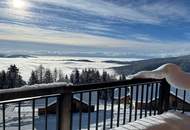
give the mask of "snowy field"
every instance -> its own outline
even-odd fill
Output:
[[[14,130],[18,129],[18,109],[16,105],[14,104],[10,104],[6,109],[6,130]],[[21,111],[21,129],[24,130],[31,130],[32,128],[32,109],[31,105],[28,105],[31,103],[27,103],[26,105],[22,104]],[[35,130],[45,130],[45,120],[44,116],[38,116],[38,109],[36,109],[40,106],[37,106],[35,110]],[[56,128],[56,115],[48,115],[48,130],[55,130]],[[104,118],[103,116],[104,110],[104,106],[105,105],[101,104],[99,106],[99,125],[98,123],[99,129],[102,129],[103,127],[103,122]],[[106,127],[107,129],[110,128],[111,107],[111,104],[109,103],[107,104],[106,117]],[[73,113],[73,123],[72,128],[73,130],[77,130],[79,125],[79,113]],[[82,113],[82,128],[83,130],[87,129],[88,125],[88,113]],[[95,112],[91,112],[91,119],[90,128],[91,130],[95,130],[96,126],[96,110]],[[117,120],[118,106],[117,104],[114,105],[113,118],[113,127],[116,127]],[[122,103],[120,106],[120,125],[122,125],[123,121],[124,106]],[[126,115],[126,123],[128,122],[129,118],[129,107],[127,104]],[[2,114],[0,117],[0,130],[2,130]],[[135,112],[133,108],[132,115],[132,122],[134,119]],[[138,115],[137,114],[139,120],[140,114],[139,116],[140,111],[139,110],[137,111]]]
[[[69,74],[71,73],[73,69],[77,68],[80,70],[86,68],[95,68],[101,71],[104,70],[108,71],[110,73],[114,73],[114,71],[108,68],[113,67],[122,66],[121,64],[111,63],[107,63],[103,61],[108,61],[112,60],[117,61],[131,61],[138,60],[140,59],[128,58],[109,58],[83,57],[72,57],[66,56],[68,57],[60,56],[34,56],[36,57],[20,58],[0,58],[0,70],[7,69],[11,64],[15,64],[20,70],[21,74],[23,77],[23,79],[27,81],[30,75],[31,71],[38,67],[39,65],[43,65],[43,66],[51,69],[52,70],[55,68],[60,69],[64,71],[64,74]]]

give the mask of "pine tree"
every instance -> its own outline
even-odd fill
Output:
[[[102,81],[105,82],[108,80],[108,75],[106,71],[103,71],[102,77]]]
[[[74,73],[71,73],[70,78],[70,82],[74,84],[75,80],[75,78],[73,77],[75,77]]]
[[[10,67],[8,69],[7,76],[8,86],[9,88],[13,88],[16,87],[16,81],[18,77],[18,75],[19,69],[15,66],[17,65],[10,65]]]
[[[45,74],[43,78],[43,83],[52,83],[53,81],[53,76],[50,70],[51,69],[46,69]]]
[[[1,72],[0,81],[1,89],[6,89],[7,87],[7,76],[5,71],[4,70]]]
[[[101,80],[101,79],[99,71],[96,71],[97,82],[100,82]]]
[[[10,67],[9,67],[6,75],[7,77],[6,76],[7,81],[6,79],[8,87],[9,88],[11,88],[20,87],[26,84],[26,83],[22,78],[22,77],[19,73],[19,69],[15,66],[17,65],[10,65]]]
[[[21,75],[18,75],[17,84],[18,87],[20,87],[27,84],[26,83],[24,80],[23,80]]]
[[[5,71],[3,69],[2,74],[2,86],[4,86],[4,88],[7,88],[7,75]]]
[[[62,71],[60,69],[58,72],[58,82],[64,82],[64,76]]]
[[[68,83],[69,83],[69,79],[67,74],[65,77],[65,82]]]
[[[80,74],[78,69],[75,69],[75,80],[74,84],[79,84],[80,80],[79,77],[80,79]]]
[[[31,74],[31,76],[30,76],[28,84],[30,85],[37,84],[39,83],[37,73],[36,71],[32,71]]]
[[[54,81],[55,83],[57,81],[58,73],[57,68],[55,68],[54,71],[53,75]]]
[[[39,82],[39,83],[43,83],[43,79],[45,72],[45,68],[41,65],[36,69],[38,70],[36,70]]]

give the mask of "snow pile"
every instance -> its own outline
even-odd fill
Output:
[[[40,84],[30,85],[26,85],[22,87],[20,87],[21,89],[24,88],[33,88],[31,89],[36,88],[41,87],[39,88],[44,88],[49,87],[47,88],[51,87],[49,88],[54,87],[64,86],[68,86],[72,85],[72,83],[62,82],[56,82],[52,83],[48,83]]]

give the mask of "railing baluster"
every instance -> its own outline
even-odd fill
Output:
[[[127,91],[128,87],[125,86],[124,91],[125,91],[124,96],[124,110],[123,114],[124,112],[123,117],[123,126],[125,124],[126,120],[126,110],[127,98],[126,100],[127,96]]]
[[[154,111],[154,115],[156,115],[157,107],[158,107],[157,102],[158,104],[157,100],[158,92],[158,83],[156,83],[156,87],[155,90],[156,88],[155,93],[155,98]]]
[[[79,130],[81,130],[82,126],[82,108],[83,110],[82,103],[83,97],[83,93],[81,91],[80,96],[80,102],[79,115]]]
[[[148,108],[146,107],[148,107],[148,103],[149,93],[149,84],[147,84],[146,91],[146,95],[145,108],[145,117],[147,117],[147,112]]]
[[[175,110],[177,110],[178,102],[178,89],[176,87],[175,98]]]
[[[141,100],[140,113],[140,120],[142,117],[142,113],[144,101],[144,84],[142,84],[141,89]]]
[[[110,119],[111,117],[110,122],[110,128],[113,128],[113,117],[114,103],[114,89],[111,89],[111,115]]]
[[[135,101],[136,99],[135,104],[135,120],[137,120],[137,111],[138,99],[139,88],[138,84],[136,87],[136,97]]]
[[[154,84],[153,82],[151,85],[151,89],[150,102],[149,106],[150,108],[149,116],[153,115],[152,114],[152,109],[153,105],[152,102],[153,98],[153,94],[154,88],[153,90]]]
[[[184,108],[185,110],[185,106],[186,94],[186,90],[184,90],[183,99],[183,109],[182,113],[183,113],[185,112]]]
[[[129,122],[131,122],[132,118],[132,114],[133,100],[133,86],[129,87],[131,88],[130,95],[131,95],[130,104],[130,109],[129,118]]]
[[[117,101],[118,105],[117,116],[117,127],[119,127],[120,117],[120,106],[121,92],[121,88],[118,88],[118,103]]]
[[[104,105],[104,117],[103,126],[103,130],[106,130],[106,116],[107,102],[107,97],[108,99],[107,94],[107,90],[104,90],[105,94]]]
[[[35,99],[33,99],[32,102],[32,130],[34,130],[35,120]]]
[[[91,118],[91,90],[89,93],[89,99],[88,104],[89,102],[88,107],[88,130],[90,130]]]
[[[6,125],[4,124],[6,123],[5,120],[5,111],[6,107],[5,109],[5,103],[3,103],[2,106],[3,118],[3,130],[5,130]]]
[[[97,104],[96,117],[96,130],[98,130],[98,126],[99,118],[99,103],[100,93],[101,92],[97,91]]]
[[[48,97],[45,97],[45,130],[47,130],[47,124],[48,126],[47,121],[48,108]]]
[[[21,102],[18,102],[18,130],[21,130]]]

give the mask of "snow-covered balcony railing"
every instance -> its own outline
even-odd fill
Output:
[[[163,113],[163,112],[168,110],[170,108],[169,104],[170,86],[165,80],[147,79],[132,79],[132,80],[108,82],[104,83],[88,84],[77,85],[57,84],[51,84],[37,85],[0,91],[0,102],[1,106],[2,118],[0,122],[0,127],[4,130],[9,129],[13,130],[16,129],[34,130],[48,129],[55,130],[88,129],[94,129],[98,130],[100,128],[104,130],[122,125],[144,117]],[[184,110],[184,105],[182,106],[183,110]]]

